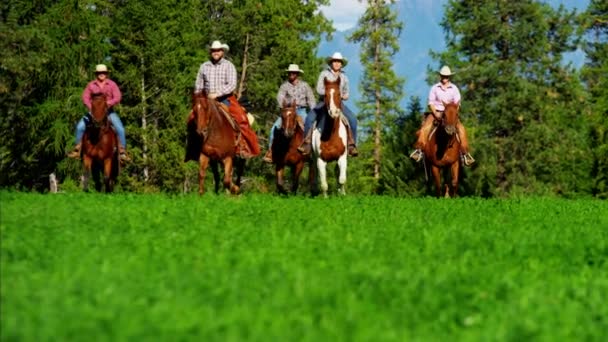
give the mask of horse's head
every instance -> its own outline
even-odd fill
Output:
[[[207,129],[208,128],[211,115],[210,113],[211,109],[210,101],[209,101],[207,93],[204,91],[202,92],[197,92],[193,93],[192,98],[192,108],[193,112],[196,122],[196,129],[197,133],[203,136],[206,135]]]
[[[286,138],[290,138],[294,135],[297,123],[296,103],[294,99],[291,104],[284,102],[281,111],[281,129]]]
[[[459,103],[452,102],[450,103],[444,103],[445,111],[444,109],[444,114],[442,118],[442,125],[446,133],[451,136],[456,132],[456,126],[458,122],[459,116]]]
[[[324,101],[329,114],[333,118],[338,118],[342,113],[342,107],[340,89],[340,78],[333,82],[329,81],[325,77],[324,82],[325,90],[325,94]]]
[[[96,123],[101,123],[105,121],[107,117],[107,112],[108,108],[106,100],[106,96],[102,93],[93,93],[91,99],[92,99],[91,104],[91,115]]]

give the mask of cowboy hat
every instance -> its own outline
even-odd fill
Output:
[[[290,64],[288,68],[284,71],[291,73],[289,72],[304,73],[304,71],[300,69],[298,65],[296,64]]]
[[[332,56],[327,58],[327,64],[331,64],[332,61],[337,60],[341,61],[343,68],[348,63],[347,59],[344,58],[340,52],[335,52]]]
[[[104,64],[97,64],[95,68],[95,73],[107,73],[109,72],[107,66]]]
[[[438,73],[442,76],[446,76],[448,77],[454,75],[454,73],[452,73],[450,68],[448,66],[444,65],[440,70]]]
[[[221,49],[225,51],[223,52],[227,52],[229,51],[229,47],[227,44],[223,44],[219,41],[215,40],[217,41],[213,41],[209,48],[209,50],[214,50]]]

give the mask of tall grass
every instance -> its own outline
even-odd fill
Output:
[[[608,201],[540,199],[500,200],[460,199],[452,200],[357,197],[318,199],[250,195],[235,197],[207,195],[202,196],[62,194],[53,196],[2,192],[0,196],[1,278],[1,340],[262,340],[340,340],[586,340],[606,341],[608,330]]]

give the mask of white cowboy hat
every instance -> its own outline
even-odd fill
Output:
[[[342,63],[343,68],[348,63],[347,59],[344,58],[340,52],[335,52],[332,56],[327,58],[327,64],[331,64],[331,62],[335,60],[340,60]]]
[[[284,71],[289,72],[305,73],[304,72],[304,71],[300,69],[298,65],[296,64],[290,64],[288,68]]]
[[[229,51],[229,47],[227,44],[223,44],[219,41],[215,40],[217,41],[213,41],[209,48],[209,50],[223,49],[225,53]]]
[[[449,67],[444,65],[440,70],[439,73],[442,76],[446,76],[448,77],[454,75],[454,73],[452,73],[450,68]]]
[[[97,64],[95,68],[95,73],[107,73],[109,72],[107,66],[104,64]]]

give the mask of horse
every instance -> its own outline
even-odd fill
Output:
[[[291,193],[296,195],[299,184],[299,179],[304,167],[305,162],[310,160],[308,157],[301,154],[297,149],[304,140],[304,132],[302,127],[298,122],[298,115],[296,111],[296,104],[294,100],[291,104],[284,102],[281,111],[281,128],[275,131],[275,137],[271,147],[272,151],[273,161],[275,165],[277,191],[281,194],[287,194],[284,184],[284,170],[286,166],[290,166],[292,176]],[[314,176],[309,167],[309,179]]]
[[[445,183],[445,197],[457,197],[460,169],[460,155],[461,143],[457,134],[457,130],[456,126],[459,120],[459,103],[444,103],[445,108],[443,116],[440,118],[435,117],[436,121],[440,123],[431,131],[430,136],[424,148],[425,161],[427,168],[431,170],[436,190],[436,196],[439,197],[443,194],[441,181],[442,171],[450,170],[451,178],[450,184]]]
[[[312,134],[312,150],[318,177],[324,197],[327,197],[328,186],[327,181],[326,167],[328,162],[337,161],[339,171],[338,178],[338,193],[342,195],[346,193],[345,189],[347,166],[347,127],[344,122],[340,90],[340,77],[335,81],[329,81],[325,78],[324,80],[325,90],[324,102],[326,110],[321,114],[318,126],[314,130]]]
[[[236,157],[236,147],[240,134],[238,126],[229,115],[228,108],[221,109],[222,104],[214,100],[210,100],[205,92],[199,92],[192,95],[192,107],[194,119],[189,125],[189,129],[195,132],[189,136],[195,139],[193,146],[197,149],[199,165],[199,194],[204,195],[204,181],[207,169],[210,164],[214,178],[215,193],[219,193],[220,176],[217,163],[222,163],[224,170],[223,184],[226,191],[232,194],[237,194],[240,190],[241,179],[244,169],[245,160]],[[237,182],[233,182],[233,170],[236,164]]]
[[[111,125],[108,115],[108,109],[105,95],[101,93],[92,94],[91,111],[85,132],[82,139],[82,159],[84,171],[83,184],[83,190],[88,192],[89,179],[92,174],[97,192],[102,190],[102,184],[100,178],[100,174],[103,170],[103,181],[106,193],[112,192],[119,172],[118,145],[118,139],[116,134]]]

